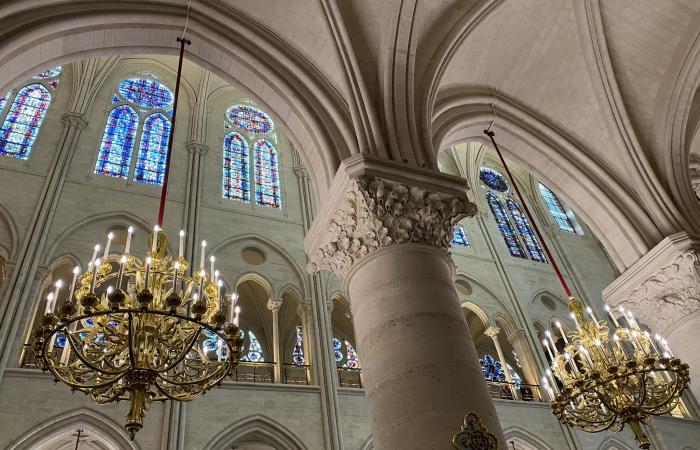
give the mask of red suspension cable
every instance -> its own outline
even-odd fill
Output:
[[[529,210],[528,206],[515,181],[495,139],[495,133],[488,129],[483,131],[490,139],[514,189],[533,228],[562,286],[569,299],[573,297],[572,293],[561,272],[546,242],[541,233],[537,224]]]
[[[162,228],[168,187],[170,164],[171,160],[175,126],[178,103],[179,92],[180,88],[185,45],[190,45],[191,41],[182,37],[178,37],[177,40],[180,44],[180,49],[177,73],[173,108],[166,160],[163,185],[161,194],[158,218],[156,223],[158,227]]]

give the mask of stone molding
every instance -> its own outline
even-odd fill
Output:
[[[494,326],[490,326],[484,330],[484,334],[492,338],[492,339],[496,339],[501,330],[500,329],[500,328]]]
[[[73,112],[69,112],[64,114],[61,118],[62,122],[65,127],[73,127],[79,130],[82,130],[86,128],[89,122],[85,118],[85,114],[77,113]]]
[[[355,263],[379,249],[399,244],[412,243],[425,244],[448,252],[456,223],[464,218],[476,215],[476,205],[468,200],[466,181],[450,176],[442,186],[438,183],[446,176],[412,168],[412,174],[404,166],[396,167],[393,163],[379,162],[362,156],[343,162],[334,182],[331,195],[326,200],[325,214],[319,214],[311,227],[306,243],[306,250],[310,261],[306,269],[311,273],[325,270],[334,271],[342,280]]]
[[[700,310],[700,239],[690,236],[685,233],[677,233],[663,240],[603,291],[604,298],[610,306],[622,306],[633,311],[639,320],[658,332],[664,332],[670,327]]]
[[[188,152],[195,155],[206,156],[208,152],[209,148],[207,144],[197,141],[190,141],[186,143],[186,148]]]
[[[267,309],[274,313],[276,313],[281,309],[283,301],[278,299],[269,299],[267,303]]]

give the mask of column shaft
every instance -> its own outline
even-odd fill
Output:
[[[378,449],[452,449],[451,438],[459,428],[466,412],[475,412],[486,426],[503,442],[502,431],[481,370],[476,352],[453,283],[453,264],[445,252],[430,246],[418,244],[404,244],[381,249],[359,262],[348,275],[346,282],[354,315],[357,341],[365,372],[366,387],[375,444]]]

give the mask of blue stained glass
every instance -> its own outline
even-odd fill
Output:
[[[332,342],[334,353],[334,357],[336,362],[340,362],[344,359],[344,355],[343,354],[340,350],[342,346],[342,342],[338,339],[333,337]]]
[[[505,178],[501,174],[494,170],[483,166],[480,170],[479,178],[486,186],[499,192],[506,192],[508,189],[508,184]]]
[[[515,231],[501,202],[493,193],[487,191],[486,196],[490,208],[499,229],[508,248],[510,254],[515,257],[526,258],[525,254],[520,243],[517,238]]]
[[[522,380],[518,373],[509,365],[511,364],[506,364],[507,366],[507,370],[509,371],[511,380],[517,389],[521,389],[520,388],[522,384]]]
[[[163,113],[156,113],[147,117],[144,122],[143,129],[137,162],[135,171],[134,180],[139,182],[162,186],[164,177],[168,147],[168,143],[171,126],[170,120]]]
[[[168,107],[173,103],[174,99],[173,93],[165,86],[157,81],[151,79],[141,78],[130,78],[122,81],[119,85],[118,90],[120,95],[125,99],[133,103],[142,108],[149,109],[163,109]]]
[[[479,360],[481,365],[484,376],[487,380],[499,382],[506,382],[506,377],[500,362],[496,360],[489,354],[486,354]]]
[[[110,112],[105,129],[95,169],[95,173],[127,179],[133,149],[134,147],[136,131],[138,124],[138,118],[134,110],[127,105],[122,105],[116,107]]]
[[[267,139],[261,139],[255,143],[254,147],[255,155],[255,188],[256,204],[276,208],[280,208],[281,204],[280,193],[280,183],[279,178],[277,152],[272,144]]]
[[[238,132],[231,132],[225,136],[223,150],[223,198],[232,199],[246,202],[250,201],[249,148],[248,144],[244,138]]]
[[[3,111],[8,99],[9,99],[11,95],[11,91],[9,91],[1,98],[0,99],[0,114]]]
[[[65,347],[67,343],[67,338],[64,332],[60,331],[56,333],[56,338],[54,343],[54,347],[57,348],[65,348]]]
[[[112,104],[114,104],[120,102],[120,98],[116,95],[114,95],[112,99]]]
[[[539,187],[540,192],[544,200],[547,205],[551,215],[561,230],[572,233],[576,233],[573,224],[564,209],[558,198],[547,186],[540,182]]]
[[[262,362],[264,361],[262,352],[262,348],[257,339],[255,335],[252,331],[248,331],[250,342],[247,354],[247,360],[253,362]]]
[[[293,358],[293,365],[304,365],[305,361],[303,349],[303,334],[300,327],[297,327],[296,334],[296,340],[295,345],[292,352]]]
[[[57,66],[44,71],[43,71],[39,73],[32,78],[36,79],[48,79],[58,77],[62,72],[62,68],[61,66]]]
[[[469,245],[469,241],[464,229],[461,225],[455,229],[452,241],[451,242],[452,245],[467,246]]]
[[[509,197],[506,201],[507,206],[515,222],[517,228],[525,244],[531,259],[538,262],[546,263],[547,261],[543,251],[538,242],[527,219],[521,210],[520,206],[516,201]]]
[[[236,126],[252,134],[265,134],[270,133],[273,129],[273,123],[269,116],[259,109],[246,105],[232,105],[226,112],[226,118]]]
[[[346,358],[346,362],[343,367],[352,369],[356,369],[360,367],[359,361],[359,357],[356,352],[352,345],[347,341],[344,341],[346,348],[347,354]]]
[[[30,152],[51,101],[51,95],[47,88],[40,84],[32,84],[22,88],[18,91],[0,130],[0,154],[26,160]]]

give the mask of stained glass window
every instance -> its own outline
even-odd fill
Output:
[[[480,170],[479,178],[486,186],[496,191],[501,192],[506,192],[508,189],[508,184],[505,178],[501,174],[494,170],[483,166]]]
[[[507,368],[509,372],[510,376],[512,382],[518,390],[521,387],[522,381],[521,377],[519,375],[510,365],[511,364],[506,364]]]
[[[138,117],[135,111],[129,105],[119,105],[110,112],[100,148],[94,173],[123,178],[127,178],[138,125]]]
[[[506,378],[501,363],[488,354],[486,354],[479,360],[481,365],[483,374],[487,380],[499,382],[505,382]]]
[[[359,357],[356,352],[352,345],[346,340],[344,341],[346,348],[346,361],[343,367],[353,369],[359,368]]]
[[[273,129],[273,122],[267,114],[258,109],[248,105],[239,105],[232,105],[227,111],[226,114],[227,119],[236,126],[252,134],[265,134],[270,133]]]
[[[1,99],[0,97],[0,115],[4,109],[5,106],[12,93],[10,92],[12,91],[8,91]]]
[[[334,358],[336,362],[340,362],[344,360],[344,355],[341,351],[342,346],[342,342],[338,339],[337,338],[333,338],[332,342],[333,348]]]
[[[248,144],[243,136],[236,132],[231,132],[225,136],[224,140],[223,173],[223,194],[224,198],[237,200],[245,202],[250,202],[249,150]]]
[[[469,241],[464,229],[461,225],[455,229],[452,241],[451,242],[452,245],[467,246],[469,245]]]
[[[147,117],[144,122],[139,151],[134,177],[134,181],[152,184],[160,186],[163,184],[171,124],[169,119],[162,113],[156,113]]]
[[[547,205],[551,215],[561,230],[572,233],[576,233],[572,222],[567,214],[558,198],[547,186],[540,182],[539,187],[540,192],[544,200]]]
[[[537,240],[527,219],[521,209],[519,204],[513,198],[507,197],[506,202],[507,206],[513,218],[519,233],[524,242],[531,259],[538,262],[546,263],[547,260],[543,251]]]
[[[0,154],[26,160],[30,152],[51,101],[51,95],[48,89],[41,84],[37,83],[22,87],[17,93],[14,100],[0,129]]]
[[[508,248],[510,254],[515,257],[526,258],[525,254],[519,241],[518,240],[514,229],[503,205],[496,195],[491,192],[487,192],[486,197],[490,208],[499,229]]]
[[[255,335],[252,331],[248,331],[249,340],[250,340],[248,351],[246,356],[248,361],[255,362],[262,362],[264,361],[262,352],[262,348]]]
[[[124,80],[119,84],[118,91],[122,98],[144,109],[165,109],[173,103],[174,99],[173,93],[165,86],[157,81],[146,78],[133,78]]]
[[[255,157],[255,190],[256,204],[276,208],[281,207],[277,152],[271,142],[265,139],[261,139],[255,143],[254,147]]]
[[[37,74],[32,78],[36,79],[48,79],[55,78],[61,75],[62,71],[62,67],[61,66],[58,66],[51,68],[41,72]]]
[[[305,361],[303,347],[303,335],[301,327],[296,327],[296,341],[292,353],[293,358],[292,359],[294,365],[304,365]]]

